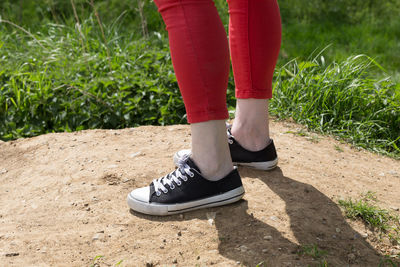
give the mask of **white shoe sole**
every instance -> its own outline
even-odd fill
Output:
[[[162,216],[175,214],[189,211],[204,208],[220,206],[229,204],[240,200],[243,196],[245,192],[243,186],[242,186],[235,189],[222,194],[198,200],[184,203],[170,204],[161,204],[144,202],[133,197],[131,193],[128,195],[127,200],[129,207],[133,210],[142,213],[150,215],[158,215]]]
[[[264,170],[266,171],[274,169],[277,166],[278,162],[278,158],[275,159],[271,161],[259,162],[240,163],[242,162],[234,162],[232,163],[236,166],[244,166],[252,168],[259,170]],[[173,161],[176,166],[178,166],[178,163],[181,158],[186,157],[191,155],[191,150],[187,149],[185,149],[179,151],[175,153],[173,157]]]
[[[278,162],[278,158],[275,159],[271,161],[261,162],[257,162],[241,163],[233,162],[234,165],[250,167],[258,170],[262,170],[266,171],[274,169],[277,166]]]

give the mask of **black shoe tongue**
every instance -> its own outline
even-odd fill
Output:
[[[186,161],[186,162],[189,166],[190,168],[194,169],[199,173],[201,173],[200,169],[199,169],[192,159],[189,157],[188,158]]]

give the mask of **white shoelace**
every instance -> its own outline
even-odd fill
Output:
[[[172,190],[176,187],[173,183],[174,181],[177,186],[179,186],[183,183],[181,181],[182,179],[185,183],[188,179],[187,175],[193,178],[194,174],[190,169],[190,167],[186,162],[188,156],[186,157],[180,158],[178,164],[178,168],[172,172],[164,176],[157,179],[153,180],[154,188],[157,195],[157,196],[161,196],[161,191],[165,193],[168,193],[168,189],[164,186],[168,184],[169,188]]]

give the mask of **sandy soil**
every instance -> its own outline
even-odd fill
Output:
[[[189,127],[181,125],[161,127],[148,126],[121,130],[94,130],[71,133],[50,134],[8,142],[0,142],[0,266],[90,266],[98,255],[104,256],[95,261],[101,266],[114,266],[122,260],[121,266],[254,266],[263,261],[269,266],[318,266],[319,261],[298,253],[302,246],[314,244],[327,252],[325,258],[330,266],[377,266],[383,254],[400,252],[400,247],[385,240],[380,240],[359,222],[347,220],[337,204],[340,198],[357,198],[368,191],[376,192],[380,206],[391,210],[399,215],[400,199],[400,161],[354,149],[331,138],[310,133],[303,136],[296,134],[300,129],[298,125],[285,122],[273,122],[271,128],[280,158],[279,167],[270,173],[239,167],[246,191],[245,199],[233,205],[166,217],[152,217],[128,211],[126,196],[133,188],[148,185],[153,178],[158,178],[173,169],[172,155],[179,149],[190,148]]]

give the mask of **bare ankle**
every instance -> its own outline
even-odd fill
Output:
[[[215,181],[223,178],[233,170],[233,166],[232,162],[230,158],[226,160],[213,160],[214,157],[200,157],[193,155],[192,154],[192,159],[199,168],[201,173],[203,177],[209,180]]]
[[[238,99],[236,107],[236,111],[235,118],[232,129],[232,133],[236,140],[246,149],[252,151],[256,151],[260,150],[264,148],[268,145],[270,141],[269,132],[269,124],[268,103],[268,99]]]
[[[228,145],[226,133],[225,120],[219,120],[217,121],[210,121],[192,124],[191,123],[192,137],[192,158],[193,160],[199,168],[204,178],[211,180],[218,180],[224,177],[233,170],[232,162]]]
[[[258,129],[254,128],[250,129],[246,127],[236,127],[238,128],[233,127],[232,130],[232,134],[237,142],[243,147],[248,150],[253,151],[258,151],[263,149],[270,143],[270,139],[268,130],[262,129]]]

